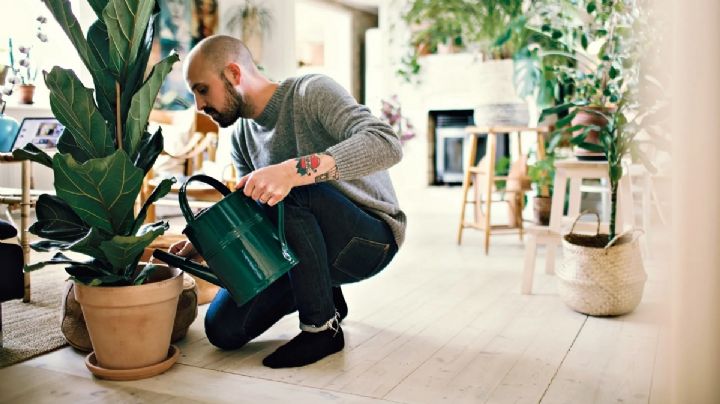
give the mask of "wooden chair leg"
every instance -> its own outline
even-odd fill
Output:
[[[525,247],[524,268],[521,292],[524,294],[532,294],[532,289],[537,249],[537,239],[535,235],[529,234],[527,237],[527,243]]]
[[[545,269],[545,273],[551,275],[555,273],[554,269],[555,265],[557,249],[558,245],[557,241],[553,240],[548,240],[546,244],[546,252]]]

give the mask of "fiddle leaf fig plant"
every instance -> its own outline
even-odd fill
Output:
[[[163,180],[135,215],[134,208],[144,177],[164,147],[161,129],[149,134],[147,127],[150,111],[163,81],[179,57],[175,54],[169,55],[154,66],[146,78],[145,74],[160,10],[156,0],[88,0],[98,19],[89,28],[85,37],[68,0],[42,0],[70,40],[92,77],[95,89],[86,88],[74,71],[55,66],[50,72],[44,72],[45,81],[50,91],[50,104],[55,117],[66,127],[58,142],[57,151],[52,157],[32,144],[13,152],[15,159],[29,159],[53,169],[55,195],[45,194],[40,196],[36,204],[37,221],[30,228],[30,232],[43,239],[30,245],[37,251],[58,251],[51,260],[26,266],[27,272],[52,264],[63,264],[73,279],[91,285],[130,285],[143,283],[156,267],[150,263],[140,272],[137,264],[144,249],[168,228],[167,222],[144,224],[148,207],[169,192],[174,179]],[[67,250],[86,255],[88,260],[71,259],[62,253]]]

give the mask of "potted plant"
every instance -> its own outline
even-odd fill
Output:
[[[538,160],[533,164],[528,167],[528,175],[532,184],[534,185],[536,192],[533,202],[535,221],[538,225],[546,226],[549,225],[553,185],[555,169],[554,164],[554,154],[548,154],[542,159]]]
[[[515,50],[516,41],[509,41],[499,46],[495,44],[495,40],[505,29],[505,25],[523,13],[524,0],[493,0],[477,1],[455,0],[415,0],[408,3],[407,9],[403,12],[402,19],[411,28],[408,53],[401,60],[401,66],[397,71],[398,75],[409,82],[422,70],[418,57],[430,53],[453,53],[463,49],[470,48],[480,53],[484,59],[510,59]]]
[[[226,29],[231,32],[235,31],[239,27],[242,41],[248,48],[253,56],[254,60],[256,64],[261,64],[263,48],[263,37],[268,34],[272,23],[272,17],[269,9],[265,7],[255,0],[245,0],[240,4],[235,5],[227,12],[230,16],[226,25]]]
[[[9,38],[8,42],[9,50],[8,49],[11,69],[13,73],[11,80],[11,85],[19,85],[19,102],[22,104],[31,104],[34,102],[35,82],[40,69],[36,61],[32,59],[34,45],[18,46],[17,51],[19,58],[16,62],[15,49],[13,45],[13,39]],[[44,25],[47,21],[47,18],[43,16],[36,17],[37,27],[37,31],[34,37],[41,43],[45,43],[49,40],[44,30]],[[12,94],[12,87],[8,92]]]
[[[520,45],[513,57],[515,69],[514,76],[516,87],[521,97],[534,96],[538,106],[542,110],[575,101],[584,100],[584,105],[578,105],[572,109],[557,109],[554,114],[545,114],[542,118],[551,118],[544,125],[554,126],[555,113],[562,123],[593,125],[601,126],[605,124],[601,117],[587,110],[607,112],[608,102],[613,103],[617,101],[617,94],[607,94],[612,91],[617,92],[621,83],[617,70],[604,63],[614,36],[610,13],[614,6],[607,2],[600,4],[592,0],[576,2],[561,2],[546,0],[540,0],[532,3],[527,13],[518,17],[508,25],[507,29],[497,40],[498,46],[514,39]],[[602,153],[576,146],[576,156],[581,159],[603,159]],[[550,143],[568,146],[570,134],[566,132],[555,132]],[[586,137],[586,143],[598,144],[596,131],[590,131]],[[628,20],[633,18],[633,12],[623,19]]]
[[[590,315],[617,315],[632,311],[640,302],[646,277],[643,269],[638,242],[633,232],[617,234],[616,221],[619,182],[625,173],[623,163],[628,155],[642,162],[653,172],[653,166],[642,153],[636,140],[641,135],[656,139],[656,134],[650,130],[658,119],[667,113],[660,103],[640,102],[639,93],[648,85],[655,82],[643,69],[641,54],[653,49],[647,34],[646,11],[640,11],[641,5],[631,0],[615,0],[604,2],[588,2],[582,10],[608,28],[600,53],[600,61],[594,73],[587,73],[578,66],[575,71],[569,70],[585,87],[575,93],[572,101],[543,111],[544,115],[564,112],[568,114],[558,121],[556,133],[572,133],[571,143],[603,155],[607,159],[611,208],[608,233],[588,236],[571,233],[563,238],[563,249],[567,258],[558,273],[560,294],[573,309]],[[598,118],[602,125],[591,121],[579,122],[575,119],[581,108],[597,104],[606,108],[586,108],[582,110]],[[598,143],[590,143],[586,139],[591,132],[597,133]]]
[[[92,76],[95,90],[86,89],[73,71],[56,66],[43,76],[50,91],[50,103],[53,113],[65,127],[53,157],[31,144],[13,152],[15,159],[30,159],[53,169],[55,195],[41,194],[36,205],[37,222],[30,227],[30,232],[42,238],[31,246],[38,251],[58,251],[51,260],[26,266],[27,272],[52,264],[63,265],[75,284],[75,296],[81,304],[94,350],[86,359],[87,367],[100,377],[121,379],[145,377],[165,370],[177,359],[177,348],[168,350],[178,298],[182,290],[182,272],[165,266],[139,263],[143,249],[168,228],[167,222],[144,224],[147,210],[151,204],[168,193],[174,179],[164,180],[144,202],[136,216],[133,209],[144,178],[163,148],[163,138],[160,129],[151,134],[146,129],[151,108],[163,81],[179,57],[173,53],[155,65],[146,78],[145,74],[160,8],[155,1],[129,2],[119,0],[89,1],[97,17],[84,36],[68,0],[43,0],[77,51]],[[65,250],[85,255],[88,259],[75,259],[64,255]]]

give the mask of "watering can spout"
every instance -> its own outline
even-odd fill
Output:
[[[195,262],[186,257],[183,257],[157,249],[153,253],[153,257],[154,257],[172,266],[183,270],[199,278],[219,286],[224,287],[215,274],[211,272],[210,268],[204,265]]]

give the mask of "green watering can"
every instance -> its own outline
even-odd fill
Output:
[[[193,175],[181,187],[179,195],[180,207],[187,224],[183,232],[206,261],[209,267],[196,263],[185,257],[181,257],[161,250],[155,250],[153,256],[200,278],[227,289],[230,294],[238,305],[243,305],[297,264],[298,260],[290,249],[285,239],[284,230],[284,208],[282,202],[278,204],[278,227],[277,232],[258,204],[241,191],[231,192],[225,185],[213,178],[205,175]],[[224,198],[209,208],[194,216],[187,201],[186,188],[193,181],[203,182],[211,186],[223,194]]]

